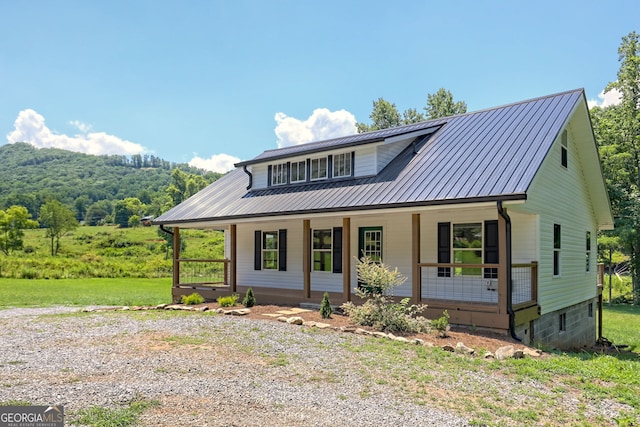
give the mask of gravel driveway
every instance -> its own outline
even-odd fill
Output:
[[[418,405],[391,393],[360,369],[349,369],[353,353],[343,346],[347,342],[357,344],[366,338],[354,335],[309,330],[275,322],[203,314],[147,312],[65,314],[79,309],[65,307],[0,310],[0,327],[3,331],[0,340],[0,402],[27,401],[35,405],[64,404],[67,423],[71,423],[79,409],[95,406],[113,408],[126,406],[134,399],[156,400],[160,404],[147,409],[141,417],[141,425],[164,426],[360,426],[468,425],[467,420],[431,407]]]

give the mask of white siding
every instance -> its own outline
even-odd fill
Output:
[[[255,164],[257,165],[252,165],[250,170],[252,174],[252,189],[260,189],[267,188],[268,184],[268,164]]]
[[[380,172],[384,168],[408,146],[412,140],[404,140],[388,144],[382,144],[377,147],[377,155],[376,174]]]
[[[238,252],[237,275],[238,284],[242,286],[263,287],[269,287],[285,289],[303,289],[302,254],[302,221],[275,221],[252,224],[238,224],[237,231]],[[261,270],[254,270],[254,230],[269,231],[276,231],[280,229],[287,229],[287,271]]]
[[[313,263],[311,263],[311,291],[335,292],[342,293],[343,287],[342,274],[330,272],[313,272]],[[311,232],[315,229],[332,229],[335,227],[342,227],[342,218],[329,218],[327,219],[315,219],[310,222]],[[300,245],[298,251],[302,252],[303,248],[301,244]]]
[[[524,206],[517,208],[539,212],[539,302],[542,314],[555,311],[581,302],[596,296],[596,269],[595,264],[596,252],[595,237],[597,233],[595,217],[585,179],[583,173],[600,173],[600,171],[584,171],[577,155],[576,143],[569,128],[568,137],[568,168],[561,167],[561,135],[556,141],[536,176],[529,191],[528,200]],[[559,277],[553,277],[553,234],[554,224],[561,224],[561,273]],[[592,232],[592,267],[590,273],[585,271],[586,231]]]
[[[377,173],[376,166],[376,149],[374,145],[370,144],[365,146],[357,147],[355,153],[354,166],[354,176],[358,177],[365,176],[374,175]]]

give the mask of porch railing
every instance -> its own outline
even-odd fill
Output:
[[[178,259],[179,279],[177,286],[202,287],[214,287],[229,286],[229,268],[230,260],[226,259]]]
[[[498,305],[498,278],[499,264],[494,264],[418,263],[421,276],[422,300],[441,300],[490,305]],[[511,273],[512,281],[512,302],[515,309],[531,306],[537,303],[537,262],[523,264],[513,264]]]

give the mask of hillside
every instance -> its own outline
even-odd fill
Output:
[[[214,180],[220,175],[181,164],[172,163],[154,156],[121,156],[117,155],[97,156],[51,148],[38,148],[26,143],[0,145],[0,209],[5,209],[12,205],[23,205],[35,216],[41,204],[49,198],[53,197],[70,206],[75,206],[79,203],[86,206],[101,200],[119,200],[129,197],[136,197],[148,204],[155,198],[162,194],[171,181],[171,173],[174,167],[191,174],[204,175],[209,182]]]

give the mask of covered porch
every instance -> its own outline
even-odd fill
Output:
[[[420,228],[428,212],[407,214],[408,235],[411,240],[403,243],[407,260],[406,264],[412,271],[401,271],[410,279],[405,293],[397,297],[410,297],[413,303],[420,303],[428,306],[425,316],[429,318],[439,317],[444,309],[448,311],[451,323],[508,331],[511,320],[520,324],[539,318],[538,299],[538,262],[511,263],[511,242],[509,218],[498,214],[497,226],[500,251],[497,251],[497,262],[477,264],[454,262],[439,262],[432,254],[422,255],[424,245],[430,245],[433,236]],[[239,263],[238,223],[225,225],[225,259],[198,260],[181,258],[179,251],[175,251],[173,257],[173,280],[172,293],[174,301],[179,301],[182,295],[198,292],[207,300],[214,300],[220,296],[232,294],[243,294],[251,286],[260,304],[275,304],[296,305],[302,303],[319,303],[325,291],[312,286],[313,265],[312,240],[312,219],[301,218],[295,221],[301,229],[299,234],[301,238],[299,264],[290,265],[290,269],[297,269],[299,281],[293,287],[283,288],[267,286],[247,280],[239,280]],[[342,251],[340,261],[344,274],[335,275],[334,280],[341,280],[340,285],[327,290],[333,304],[338,305],[344,302],[358,300],[353,290],[357,284],[355,275],[357,230],[352,216],[339,217],[341,228],[341,247],[350,249]],[[174,248],[179,248],[180,229],[176,227],[174,231]],[[445,270],[450,274],[441,274]]]

